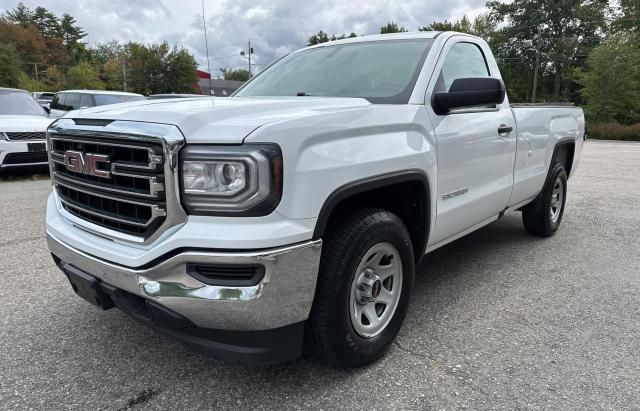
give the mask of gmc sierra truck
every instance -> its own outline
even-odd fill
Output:
[[[370,363],[384,354],[398,334],[409,305],[416,264],[427,253],[488,224],[511,211],[521,211],[526,232],[538,236],[552,236],[561,223],[567,196],[567,178],[576,171],[585,133],[583,110],[568,106],[511,106],[497,64],[485,40],[455,32],[426,32],[369,36],[331,42],[303,49],[277,60],[229,98],[202,98],[128,103],[76,111],[54,122],[48,130],[49,156],[53,188],[46,214],[48,245],[55,261],[79,296],[104,310],[115,306],[141,322],[178,338],[195,349],[224,360],[258,363],[277,362],[299,357],[305,340],[329,363],[349,367]]]

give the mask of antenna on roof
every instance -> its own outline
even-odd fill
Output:
[[[204,1],[206,0],[202,0],[202,15],[204,32],[207,61],[207,66],[209,74],[208,83],[209,81],[209,95],[211,95],[212,89],[211,75],[212,76],[210,65],[209,54],[207,35],[207,32],[205,16]]]

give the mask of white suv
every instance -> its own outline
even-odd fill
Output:
[[[0,170],[12,167],[23,166],[46,165],[48,161],[46,147],[46,130],[51,121],[43,107],[25,90],[6,88],[0,88]]]
[[[68,90],[57,93],[50,104],[51,113],[51,117],[59,117],[65,114],[69,111],[84,108],[136,101],[145,100],[144,96],[139,94],[113,91],[79,90]]]

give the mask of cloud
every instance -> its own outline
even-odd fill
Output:
[[[291,0],[205,0],[205,12],[211,65],[212,69],[246,67],[247,62],[240,54],[250,39],[254,50],[254,61],[258,69],[287,53],[306,45],[307,38],[320,30],[333,34],[356,32],[361,35],[378,33],[379,27],[392,20],[412,31],[435,20],[462,18],[465,14],[472,17],[483,11],[485,0],[453,0],[436,2],[420,0],[326,0],[322,2]],[[115,39],[122,42],[132,41],[146,43],[165,41],[189,49],[195,56],[201,68],[207,68],[200,0],[53,0],[22,0],[29,8],[44,6],[59,15],[66,13],[73,15],[89,35],[86,40],[91,44]],[[0,0],[0,11],[10,10],[17,5],[18,0]]]

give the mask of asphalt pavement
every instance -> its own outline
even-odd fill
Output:
[[[51,187],[47,179],[10,178],[0,182],[0,409],[281,409],[311,408],[321,409],[638,409],[640,400],[640,143],[587,141],[576,176],[569,181],[569,197],[560,231],[550,239],[533,238],[525,233],[519,212],[509,214],[499,221],[430,254],[419,268],[412,304],[396,344],[384,359],[370,366],[353,370],[334,369],[311,357],[288,363],[260,368],[229,365],[197,355],[176,342],[138,324],[115,309],[101,312],[74,295],[64,276],[56,269],[46,248],[44,232],[44,204]]]

